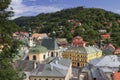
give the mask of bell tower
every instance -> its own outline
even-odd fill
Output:
[[[28,46],[31,47],[33,46],[33,41],[31,28],[29,28],[29,37],[28,41],[29,39]]]

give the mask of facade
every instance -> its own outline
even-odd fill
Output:
[[[73,47],[69,47],[63,54],[63,57],[66,58],[68,58],[72,60],[72,65],[78,67],[82,67],[86,66],[89,61],[93,59],[98,58],[102,56],[102,51],[101,50],[96,48],[96,47],[91,46],[85,47],[87,46],[79,47],[71,46]]]
[[[27,60],[34,60],[38,62],[42,62],[48,58],[49,57],[47,48],[44,47],[40,45],[33,47],[30,48],[28,56],[27,55]]]

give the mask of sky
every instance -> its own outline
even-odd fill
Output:
[[[112,12],[120,14],[120,0],[12,0],[11,5],[10,3],[10,7],[12,7],[14,12],[15,12],[15,16],[11,18],[13,18],[13,19],[23,16],[35,16],[41,13],[51,13],[65,9],[77,7],[83,6],[87,8],[100,8],[104,9],[108,11],[112,11]]]

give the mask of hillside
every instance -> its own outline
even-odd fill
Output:
[[[91,44],[95,42],[98,42],[100,37],[99,36],[100,34],[104,34],[103,33],[99,33],[98,30],[106,30],[106,33],[109,33],[111,35],[111,39],[103,41],[106,43],[110,42],[114,44],[116,47],[120,46],[120,41],[119,43],[120,37],[120,15],[113,13],[109,11],[105,11],[104,9],[92,8],[77,7],[77,8],[68,9],[60,11],[53,13],[49,13],[45,14],[43,13],[33,17],[21,17],[14,20],[22,29],[23,30],[27,30],[29,26],[30,27],[38,32],[44,32],[49,33],[53,31],[53,30],[56,31],[56,36],[59,37],[66,37],[70,42],[74,36],[78,35],[83,37],[85,41],[87,41]]]

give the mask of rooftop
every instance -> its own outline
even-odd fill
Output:
[[[88,53],[86,54],[93,53],[100,52],[101,50],[95,47],[91,46],[84,46],[80,47],[74,46],[72,46],[68,48],[67,51],[69,51],[73,52],[71,51],[76,52],[74,51],[81,53],[86,53],[84,54]]]
[[[99,66],[104,67],[112,67],[110,68],[115,67],[119,67],[120,63],[120,61],[119,61],[117,56],[115,55],[111,55],[107,56],[104,56],[104,57],[91,60],[89,63],[95,66],[101,67]]]
[[[31,72],[30,76],[41,76],[54,77],[65,77],[67,73],[68,69],[70,65],[70,61],[71,63],[70,59],[66,59],[62,58],[61,59],[55,58],[53,61],[47,64],[45,64],[43,70],[38,72],[38,70],[36,70],[32,72]],[[38,66],[38,68],[40,67],[42,66]]]
[[[37,53],[38,54],[43,53],[48,51],[46,47],[39,45],[38,46],[32,47],[30,48],[29,53],[36,54]]]
[[[47,39],[42,39],[41,45],[45,46],[48,50],[54,50],[59,49],[58,45],[55,39],[53,38],[49,39],[51,38]]]

